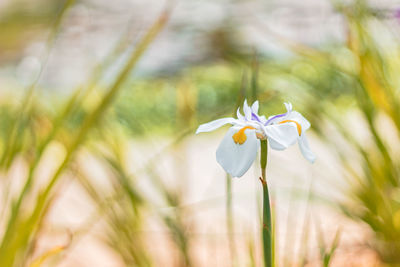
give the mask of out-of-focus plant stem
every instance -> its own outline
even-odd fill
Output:
[[[133,52],[116,80],[95,110],[87,116],[72,144],[68,147],[66,156],[43,192],[39,195],[34,209],[31,215],[26,221],[18,222],[16,218],[18,216],[22,200],[25,190],[22,191],[22,197],[13,208],[11,220],[7,229],[4,235],[0,249],[0,258],[3,259],[6,266],[12,266],[19,248],[27,247],[26,246],[30,236],[43,215],[50,192],[56,183],[73,156],[77,149],[83,142],[90,129],[96,124],[112,101],[128,76],[130,72],[144,52],[164,26],[169,16],[169,10],[167,10],[158,19],[139,43]],[[18,233],[13,230],[17,230],[23,228],[23,233]],[[30,183],[29,178],[27,183]]]
[[[252,102],[256,101],[257,100],[258,84],[258,78],[259,64],[257,55],[257,51],[254,51],[254,54],[253,59],[251,65],[251,75],[252,73],[251,80],[251,94]]]
[[[87,117],[82,126],[75,140],[70,147],[66,156],[63,162],[43,193],[40,199],[38,199],[39,203],[41,199],[46,198],[52,188],[59,177],[61,173],[64,168],[68,163],[77,147],[83,142],[86,135],[91,128],[98,120],[110,104],[113,99],[130,72],[146,49],[152,42],[156,36],[161,30],[165,24],[169,14],[168,12],[164,12],[156,22],[150,29],[146,35],[141,41],[136,48],[122,71],[117,79],[107,94],[102,100],[96,109]]]
[[[75,0],[67,0],[64,5],[57,17],[53,25],[50,33],[46,43],[46,53],[42,61],[42,65],[39,72],[36,77],[32,82],[27,88],[25,95],[21,103],[21,109],[16,119],[12,122],[12,126],[10,128],[9,137],[4,150],[1,156],[0,162],[0,166],[5,166],[7,169],[11,164],[12,160],[18,151],[18,140],[21,139],[20,136],[29,119],[28,115],[29,111],[32,107],[32,100],[36,86],[39,81],[44,69],[44,67],[47,63],[50,53],[58,32],[59,32],[62,20],[69,9],[74,4]]]
[[[226,206],[227,224],[228,236],[229,248],[233,266],[235,264],[236,254],[235,249],[234,226],[233,216],[232,201],[232,180],[231,182],[232,177],[228,174],[226,174]],[[243,103],[246,94],[247,84],[247,76],[245,70],[243,73],[237,99],[235,107],[231,116],[235,117],[237,108]]]
[[[273,258],[272,235],[271,210],[270,203],[269,194],[267,182],[266,177],[267,155],[268,151],[268,140],[261,140],[261,155],[260,159],[261,169],[261,175],[260,179],[262,184],[263,190],[263,202],[262,231],[263,243],[264,265],[266,267],[273,267]]]
[[[117,79],[111,87],[111,88],[95,110],[87,117],[82,126],[77,136],[72,144],[69,149],[67,155],[59,169],[49,184],[44,193],[46,195],[48,191],[50,191],[52,187],[58,178],[60,173],[58,172],[62,171],[64,165],[68,163],[73,153],[76,149],[83,141],[87,134],[91,128],[98,120],[110,104],[114,98],[121,87],[122,84],[126,79],[128,75],[140,57],[151,43],[156,36],[161,30],[165,24],[168,17],[168,13],[163,13],[157,21],[151,28],[135,49],[127,63]]]
[[[40,71],[36,78],[29,87],[22,102],[21,110],[18,117],[10,128],[10,139],[7,144],[0,161],[0,165],[5,164],[5,166],[9,166],[17,151],[15,143],[25,125],[25,122],[28,118],[29,111],[31,107],[33,94],[44,68],[48,59],[52,45],[60,28],[61,22],[66,13],[76,0],[67,0],[56,20],[47,41],[47,52]],[[50,134],[48,139],[40,147],[30,168],[27,180],[17,200],[12,205],[10,218],[8,221],[7,227],[0,246],[0,254],[14,228],[16,227],[15,221],[23,199],[27,192],[32,182],[33,174],[39,161],[40,157],[46,146],[54,135]],[[63,119],[63,115],[59,117]],[[52,128],[56,129],[57,127]]]
[[[233,233],[234,231],[233,219],[232,200],[232,180],[231,182],[232,176],[231,178],[229,174],[226,174],[226,195],[227,193],[226,206],[227,225],[228,233],[228,238],[230,254],[230,258],[231,258],[233,262],[235,258],[235,249]]]
[[[54,124],[50,132],[44,140],[39,146],[35,154],[34,160],[30,165],[27,179],[20,194],[14,204],[13,204],[11,216],[9,220],[9,224],[13,225],[16,215],[15,211],[18,211],[23,198],[28,192],[31,186],[33,178],[33,175],[47,146],[53,139],[62,125],[66,120],[75,110],[80,100],[82,100],[90,94],[103,71],[107,66],[111,64],[112,59],[123,49],[123,43],[127,42],[126,39],[126,33],[121,39],[114,49],[108,56],[105,61],[96,66],[86,88],[80,86],[76,89],[74,94],[70,98],[62,110],[54,121]],[[61,20],[67,9],[76,1],[74,0],[69,0],[59,15],[55,24],[53,32],[49,38],[48,43],[53,42],[60,26]],[[26,109],[31,106],[29,104],[33,94],[36,83],[38,81],[38,77],[33,85],[32,84],[24,98],[22,107]],[[14,132],[19,127],[10,127]],[[6,152],[9,146],[7,146],[3,157],[8,154]],[[29,111],[22,111],[21,114]],[[13,159],[12,155],[8,158]],[[51,47],[49,43],[47,47]],[[12,138],[15,134],[11,134]]]

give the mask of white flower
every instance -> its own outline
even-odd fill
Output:
[[[240,113],[240,107],[237,111],[237,119],[233,118],[222,118],[199,126],[195,134],[212,131],[226,124],[231,124],[232,126],[228,131],[218,148],[216,154],[217,161],[224,169],[228,173],[234,177],[241,177],[250,168],[256,157],[260,144],[260,139],[268,139],[272,148],[279,150],[285,149],[299,140],[300,148],[306,158],[313,162],[315,158],[309,148],[304,131],[310,127],[309,122],[298,113],[292,111],[291,104],[285,104],[288,110],[287,113],[270,117],[268,120],[263,116],[258,115],[259,104],[256,100],[250,108],[245,100],[243,108],[244,116]]]
[[[306,132],[311,126],[307,119],[304,118],[300,113],[296,111],[292,111],[292,105],[289,103],[285,103],[287,111],[286,113],[273,116],[269,117],[265,125],[267,129],[272,129],[281,125],[291,125],[291,128],[281,128],[282,131],[278,134],[271,134],[267,132],[269,143],[271,148],[277,150],[284,150],[289,146],[295,144],[297,140],[301,152],[306,159],[312,163],[314,162],[316,158],[309,146],[306,136]],[[295,127],[296,129],[296,133],[292,132]]]

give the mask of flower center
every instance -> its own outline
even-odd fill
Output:
[[[235,143],[240,145],[244,143],[247,139],[247,137],[245,133],[245,130],[250,129],[254,129],[256,128],[249,126],[247,126],[242,128],[237,132],[236,132],[232,137]]]
[[[278,123],[281,124],[289,122],[294,122],[296,124],[299,136],[301,135],[302,130],[301,125],[297,122],[293,120],[284,120]]]

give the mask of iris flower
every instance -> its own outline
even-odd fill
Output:
[[[256,100],[250,108],[245,99],[243,107],[244,116],[240,113],[240,106],[237,111],[237,119],[233,118],[221,118],[199,126],[195,134],[213,131],[226,124],[231,124],[232,126],[228,131],[219,146],[216,152],[216,157],[217,161],[224,169],[228,173],[234,177],[242,177],[251,166],[255,159],[260,145],[260,140],[268,139],[271,148],[275,150],[283,150],[298,142],[300,150],[305,158],[312,163],[315,161],[315,156],[309,147],[305,132],[310,128],[310,124],[300,113],[293,111],[291,103],[284,103],[288,112],[281,114],[268,117],[258,115],[259,104]]]

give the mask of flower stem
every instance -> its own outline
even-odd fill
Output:
[[[262,184],[263,190],[263,211],[262,224],[263,222],[262,231],[263,243],[264,265],[266,267],[273,267],[273,256],[272,237],[272,233],[271,212],[269,194],[267,182],[266,177],[267,155],[268,151],[268,144],[267,140],[261,140],[261,157],[260,161],[261,165],[261,175],[260,180]]]
[[[235,246],[234,241],[235,243],[234,234],[234,224],[233,219],[232,198],[232,177],[228,174],[226,174],[226,185],[227,193],[226,191],[227,196],[226,203],[226,208],[227,226],[228,234],[229,250],[231,261],[231,265],[234,266],[235,264],[236,259],[235,252]]]

